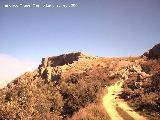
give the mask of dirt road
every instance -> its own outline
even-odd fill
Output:
[[[120,94],[122,90],[123,81],[119,81],[117,82],[113,85],[109,87],[108,86],[108,90],[107,88],[108,92],[103,98],[103,104],[106,110],[106,111],[111,118],[113,120],[124,120],[119,114],[116,109],[116,107],[120,107],[122,109],[126,112],[129,114],[127,115],[129,115],[136,120],[148,120],[145,117],[141,116],[137,113],[131,108],[128,106],[126,102],[118,97],[118,94]]]

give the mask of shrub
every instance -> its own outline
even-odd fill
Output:
[[[102,104],[97,104],[91,103],[93,104],[88,104],[85,108],[81,109],[72,116],[73,117],[68,118],[68,120],[110,120],[110,118],[106,112]]]

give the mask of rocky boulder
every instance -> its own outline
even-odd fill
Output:
[[[156,45],[151,49],[149,50],[147,58],[148,57],[150,59],[156,59],[160,58],[160,43]],[[146,53],[145,52],[145,54],[146,54]]]

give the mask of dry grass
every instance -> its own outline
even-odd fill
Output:
[[[70,118],[67,119],[69,120],[111,120],[107,113],[106,112],[102,104],[98,104],[94,103],[92,104],[90,104],[86,107],[82,109],[81,109]]]

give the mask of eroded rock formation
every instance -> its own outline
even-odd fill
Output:
[[[156,45],[151,49],[147,52],[146,51],[143,55],[149,58],[150,59],[159,59],[160,57],[160,43]]]
[[[39,66],[39,68],[38,66],[40,76],[48,81],[59,81],[61,77],[61,73],[62,69],[66,68],[65,67],[65,65],[71,64],[80,59],[83,58],[88,59],[86,58],[92,59],[95,57],[88,56],[80,52],[75,52],[77,53],[62,54],[64,55],[50,57],[44,58],[42,58],[42,62]]]

